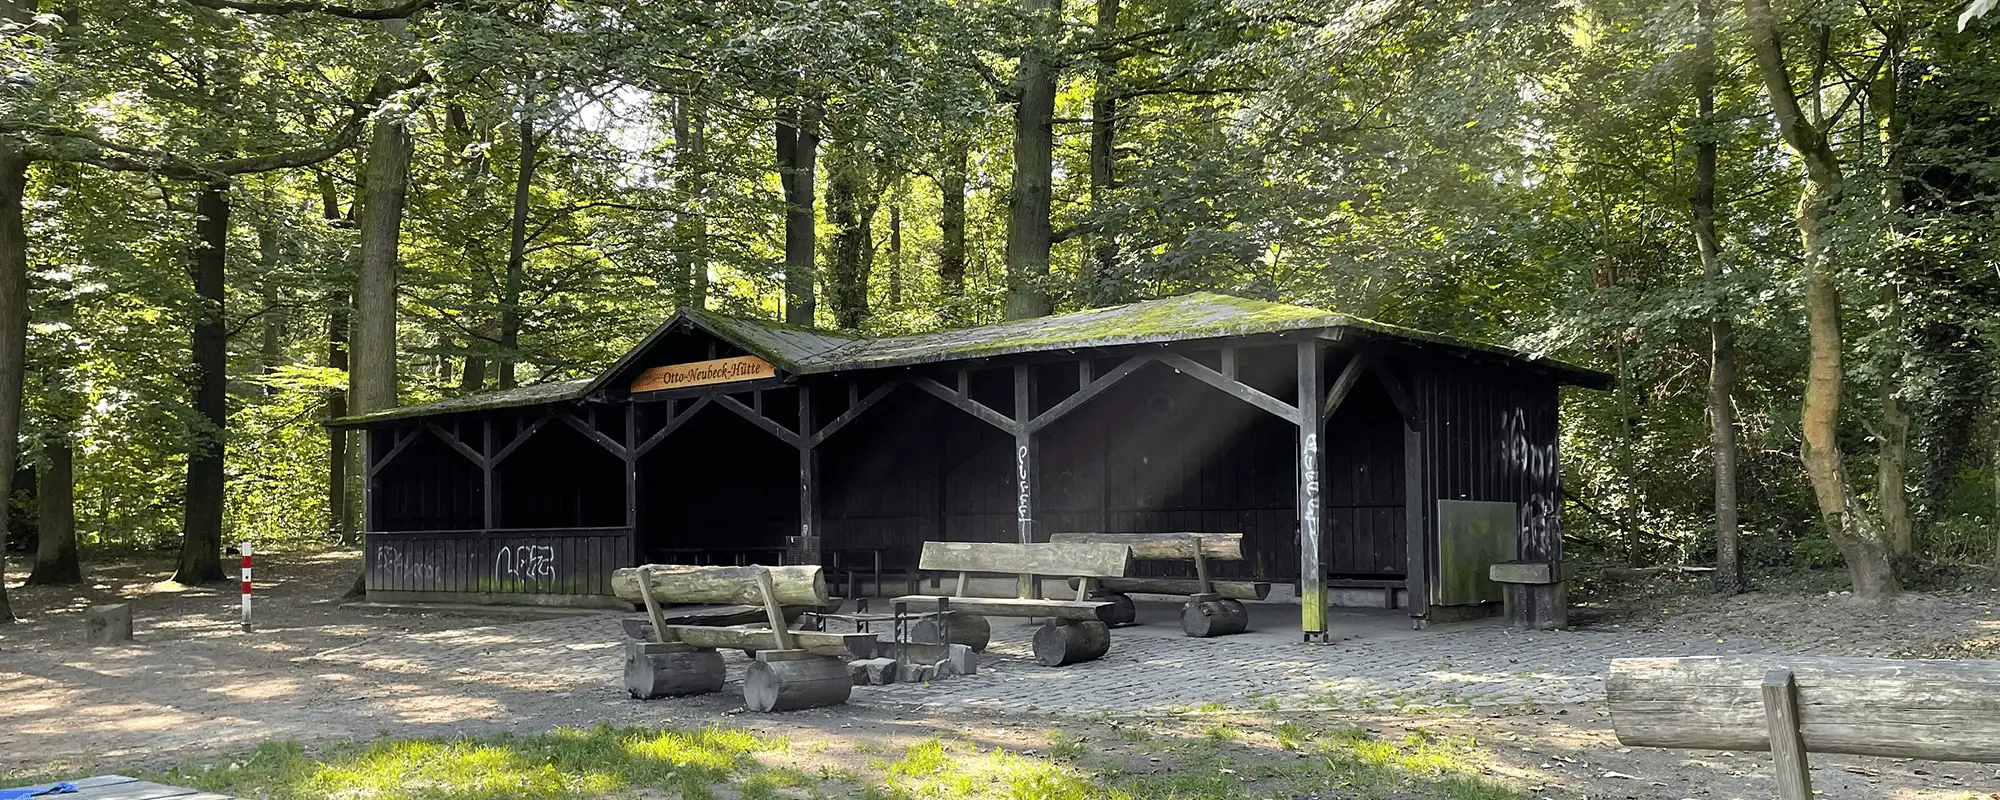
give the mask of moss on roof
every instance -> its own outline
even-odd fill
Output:
[[[336,427],[347,427],[404,418],[476,411],[559,402],[583,398],[593,378],[567,381],[545,383],[471,394],[422,404],[397,407],[364,414],[349,416],[331,422]]]
[[[1577,384],[1602,388],[1610,381],[1603,373],[1487,343],[1450,337],[1306,307],[1200,292],[1142,302],[958,330],[873,339],[687,308],[595,378],[489,392],[335,420],[334,425],[348,426],[401,418],[578,400],[626,369],[660,337],[686,320],[794,375],[890,368],[1025,353],[1199,340],[1310,330],[1350,329],[1469,351],[1483,352],[1546,368]]]

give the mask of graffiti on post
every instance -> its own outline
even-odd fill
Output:
[[[1017,521],[1025,525],[1031,521],[1031,490],[1029,476],[1029,449],[1027,445],[1020,445],[1017,449],[1017,482],[1018,486],[1017,509]]]

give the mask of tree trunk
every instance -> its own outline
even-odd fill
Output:
[[[202,188],[197,200],[196,240],[191,267],[196,297],[191,350],[195,369],[193,405],[201,423],[191,432],[186,468],[183,545],[173,580],[187,585],[224,579],[220,556],[224,503],[227,364],[227,340],[224,323],[226,250],[229,233],[230,187],[219,182]]]
[[[1881,201],[1887,224],[1888,241],[1884,244],[1884,276],[1880,292],[1884,311],[1881,334],[1888,344],[1881,348],[1879,396],[1881,419],[1879,426],[1877,499],[1889,548],[1899,558],[1912,553],[1915,523],[1908,496],[1908,472],[1912,417],[1900,400],[1905,345],[1900,284],[1903,278],[1898,216],[1904,213],[1903,138],[1904,119],[1899,94],[1901,33],[1893,28],[1884,46],[1885,67],[1867,95],[1881,128],[1884,158]]]
[[[539,145],[533,125],[534,103],[533,95],[524,93],[518,130],[518,157],[510,226],[510,245],[500,310],[500,356],[497,360],[496,388],[505,390],[517,386],[515,369],[519,354],[518,348],[521,323],[521,297],[523,288],[528,226]]]
[[[264,308],[260,315],[260,335],[259,362],[262,374],[269,375],[284,363],[284,341],[288,316],[282,308],[281,282],[276,273],[280,259],[277,219],[267,217],[258,227],[260,286]],[[266,215],[272,215],[274,203],[266,202]],[[276,387],[266,386],[266,395],[276,394]]]
[[[1714,38],[1715,12],[1712,0],[1698,0],[1699,31],[1696,46],[1697,67],[1694,81],[1701,133],[1697,145],[1696,188],[1692,201],[1695,238],[1706,281],[1710,283],[1714,305],[1710,311],[1711,365],[1707,402],[1714,451],[1716,571],[1714,578],[1716,589],[1727,597],[1745,590],[1739,551],[1738,448],[1733,395],[1737,367],[1731,302],[1726,291],[1717,291],[1724,283],[1715,213],[1716,176],[1718,149],[1715,113],[1716,59]]]
[[[0,141],[0,504],[11,498],[18,459],[17,441],[22,414],[28,317],[27,264],[27,237],[24,222],[24,199],[29,159]],[[15,620],[6,591],[4,543],[9,539],[8,514],[0,513],[0,624]]]
[[[829,297],[837,328],[855,329],[864,325],[870,313],[868,293],[873,263],[872,220],[878,204],[880,191],[876,178],[877,167],[863,145],[836,140],[827,157],[828,176],[827,213],[833,232],[833,263],[830,270]]]
[[[786,297],[785,320],[789,325],[812,326],[816,316],[815,279],[814,269],[816,241],[814,212],[815,168],[819,138],[815,121],[801,115],[797,109],[783,109],[778,112],[775,134],[777,159],[785,201],[785,277]]]
[[[1108,54],[1100,54],[1095,75],[1088,156],[1090,172],[1089,197],[1092,211],[1100,220],[1107,211],[1108,196],[1114,182],[1115,136],[1117,101],[1115,79],[1117,60]],[[1115,233],[1102,230],[1093,235],[1088,275],[1084,282],[1085,304],[1092,306],[1113,304],[1123,300],[1123,292],[1117,288],[1116,266],[1119,255],[1119,244]],[[1095,35],[1099,41],[1108,41],[1116,34],[1121,0],[1098,0]]]
[[[940,294],[947,298],[956,298],[963,295],[966,260],[966,192],[969,170],[969,140],[958,138],[947,153],[939,181],[941,197],[941,243],[939,269]]]
[[[81,583],[82,579],[75,526],[73,451],[70,429],[66,427],[44,433],[43,448],[46,471],[38,482],[38,549],[34,568],[27,582],[32,585],[67,585]]]
[[[361,263],[354,293],[354,320],[349,402],[351,413],[362,414],[393,407],[398,404],[397,293],[400,228],[406,200],[413,143],[409,131],[397,120],[382,118],[373,124],[364,170],[360,212]]]
[[[1803,114],[1793,88],[1768,0],[1744,0],[1746,27],[1783,138],[1804,165],[1807,181],[1797,206],[1796,223],[1799,229],[1807,273],[1805,296],[1809,337],[1809,363],[1802,409],[1802,457],[1826,530],[1845,557],[1856,596],[1884,600],[1900,592],[1900,585],[1891,566],[1889,548],[1880,524],[1854,501],[1838,440],[1839,408],[1843,383],[1842,362],[1841,302],[1828,226],[1834,223],[1832,212],[1845,180],[1838,159],[1819,130]]]
[[[704,194],[706,163],[706,107],[690,97],[681,97],[676,102],[673,121],[674,127],[676,182],[679,209],[675,218],[676,240],[673,281],[675,302],[679,307],[705,309],[708,279],[706,219],[700,208]]]
[[[1055,307],[1049,290],[1052,238],[1053,118],[1059,73],[1056,50],[1061,14],[1060,0],[1021,0],[1025,12],[1030,16],[1031,36],[1021,55],[1015,83],[1019,96],[1014,115],[1013,177],[1008,209],[1005,250],[1008,290],[1005,315],[1010,320],[1050,315]]]
[[[903,301],[902,220],[900,204],[893,204],[890,209],[890,229],[888,246],[889,260],[888,302],[892,310],[901,308]]]
[[[354,434],[346,429],[328,429],[329,445],[328,499],[329,531],[343,546],[357,544],[360,538],[355,530],[352,497],[349,491],[353,448],[349,446]],[[350,293],[344,289],[334,289],[328,296],[327,354],[326,366],[346,373],[349,369],[349,341],[352,306]],[[343,220],[336,188],[330,173],[320,172],[318,181],[322,204],[322,217],[330,226]],[[348,391],[343,385],[328,389],[327,404],[327,420],[340,419],[348,414]]]

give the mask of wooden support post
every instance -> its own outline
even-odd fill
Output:
[[[1794,676],[1790,669],[1775,668],[1766,672],[1762,685],[1763,704],[1775,769],[1775,779],[1780,800],[1813,800],[1805,742],[1799,727],[1799,713]]]
[[[655,641],[659,643],[667,643],[667,629],[664,616],[652,592],[651,567],[639,566],[638,589],[644,605],[652,622]],[[768,598],[770,593],[767,588],[765,593]],[[760,585],[760,590],[766,587]]]
[[[792,650],[797,649],[796,639],[790,631],[782,608],[779,604],[771,575],[768,570],[758,570],[756,578],[768,620],[780,650]]]
[[[1198,594],[1210,594],[1214,591],[1206,561],[1206,555],[1198,537],[1197,542],[1193,550],[1193,559],[1197,574]]]
[[[798,390],[799,520],[798,534],[787,542],[785,562],[794,565],[815,565],[821,563],[821,537],[819,519],[819,469],[818,452],[813,438],[815,422],[811,388],[802,385]]]
[[[1327,642],[1325,571],[1322,561],[1322,534],[1324,515],[1321,499],[1321,483],[1326,461],[1322,444],[1325,428],[1322,412],[1323,394],[1319,344],[1315,339],[1296,344],[1297,395],[1296,416],[1299,466],[1296,507],[1300,537],[1300,586],[1301,624],[1304,641]]]
[[[1406,542],[1406,605],[1416,627],[1422,628],[1428,617],[1429,591],[1428,516],[1435,502],[1427,495],[1429,483],[1426,479],[1425,436],[1423,432],[1406,425],[1404,439]]]
[[[628,399],[624,406],[624,435],[623,439],[625,474],[626,524],[631,545],[630,559],[632,564],[645,563],[642,556],[643,548],[637,525],[639,496],[638,481],[639,450],[637,405]]]
[[[1027,426],[1034,416],[1034,372],[1030,366],[1024,364],[1013,367],[1015,459],[1014,471],[1017,479],[1017,542],[1023,544],[1035,543],[1036,506],[1039,484],[1039,447],[1035,436]],[[1034,591],[1032,574],[1020,574],[1017,578],[1017,596],[1023,598],[1039,597],[1039,592]]]

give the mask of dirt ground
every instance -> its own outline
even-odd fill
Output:
[[[1128,734],[1136,726],[1153,742],[1195,737],[1221,723],[1238,731],[1223,753],[1246,764],[1278,764],[1299,756],[1277,747],[1276,728],[1289,720],[1311,727],[1360,726],[1391,740],[1419,730],[1475,739],[1486,772],[1536,796],[1664,800],[1769,797],[1768,762],[1764,755],[1658,750],[1618,746],[1601,708],[1583,706],[1504,714],[1447,711],[1417,715],[1297,713],[1176,714],[1146,718],[956,715],[853,706],[769,716],[736,714],[737,705],[721,695],[639,704],[611,686],[371,670],[308,660],[312,655],[377,637],[478,626],[508,619],[496,614],[383,613],[342,608],[339,596],[359,565],[355,554],[333,553],[260,559],[256,632],[239,629],[235,584],[190,588],[161,582],[171,569],[165,558],[136,558],[91,564],[92,584],[82,589],[8,586],[22,623],[0,628],[0,776],[152,771],[191,761],[224,759],[266,740],[325,741],[541,731],[564,725],[687,726],[718,723],[789,738],[795,757],[831,766],[939,736],[1030,754],[1050,752],[1053,731],[1086,744],[1078,765],[1136,773],[1177,768]],[[1910,596],[1889,609],[1864,608],[1841,596],[1754,595],[1722,600],[1667,586],[1636,590],[1628,602],[1579,608],[1579,623],[1672,632],[1759,637],[1821,652],[1939,656],[1989,652],[2000,637],[1994,593]],[[1991,766],[1814,756],[1814,779],[1823,796],[1909,799],[2000,798],[2000,774]],[[128,648],[86,648],[80,613],[91,604],[134,602],[142,641]]]

